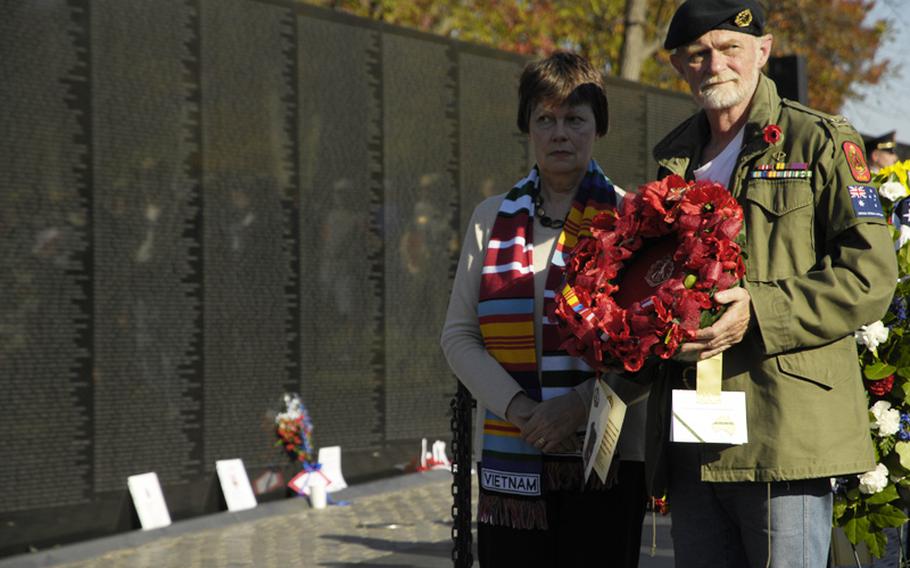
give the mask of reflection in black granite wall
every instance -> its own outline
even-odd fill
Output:
[[[89,88],[88,11],[82,3],[59,0],[39,4],[5,2],[0,25],[0,77],[4,78],[0,93],[0,246],[0,448],[0,512],[89,503],[92,495],[92,399],[91,378],[92,288],[89,281],[92,261],[92,204],[88,109]]]
[[[515,126],[518,104],[517,87],[522,67],[514,59],[491,57],[488,52],[462,50],[458,55],[459,87],[459,127],[460,131],[459,168],[461,207],[458,234],[461,239],[475,205],[484,199],[505,192],[518,180],[527,174],[533,160],[529,158],[530,148],[526,137]]]
[[[202,459],[200,347],[198,325],[201,307],[201,270],[197,240],[200,190],[198,174],[188,167],[198,155],[199,145],[191,134],[198,129],[198,105],[193,99],[193,83],[188,81],[186,61],[194,57],[187,45],[195,33],[192,9],[184,3],[153,4],[143,0],[97,0],[92,3],[93,105],[100,110],[93,115],[95,269],[93,273],[95,294],[95,422],[95,491],[121,490],[126,476],[155,470],[164,485],[184,483],[201,473]],[[143,22],[143,26],[127,25],[123,22]]]
[[[390,439],[412,439],[447,430],[448,418],[443,410],[452,392],[451,375],[438,346],[439,332],[443,321],[459,245],[458,224],[459,206],[457,173],[458,157],[457,72],[454,49],[449,43],[401,34],[383,34],[383,109],[385,204],[386,359],[385,406],[386,436]]]
[[[383,200],[382,154],[381,37],[379,30],[301,17],[299,21],[300,103],[300,128],[301,218],[301,298],[306,307],[301,326],[302,377],[301,393],[309,408],[320,440],[331,433],[331,439],[343,447],[376,446],[383,442],[384,321],[382,212]],[[318,54],[332,53],[331,59]]]
[[[385,473],[416,455],[420,437],[448,439],[448,402],[455,385],[437,344],[462,236],[471,211],[482,198],[506,191],[530,165],[527,139],[515,129],[516,85],[524,58],[277,0],[44,0],[37,2],[4,2],[0,30],[0,146],[0,455],[0,556],[135,527],[125,492],[127,475],[156,470],[175,520],[219,509],[213,470],[215,460],[241,457],[254,479],[266,469],[294,470],[274,444],[272,418],[286,390],[300,391],[314,419],[317,445],[342,445],[346,477],[352,481]],[[629,187],[652,175],[647,147],[692,109],[689,100],[616,80],[608,85],[614,119],[610,136],[597,145],[597,155],[614,181]]]
[[[291,365],[293,357],[287,335],[287,323],[297,305],[292,259],[297,256],[295,233],[296,216],[289,215],[288,203],[297,190],[291,186],[295,153],[287,126],[295,115],[295,83],[288,79],[293,66],[294,14],[287,8],[244,0],[203,0],[201,19],[202,40],[201,69],[204,214],[204,282],[205,313],[203,329],[206,358],[204,377],[205,418],[203,423],[206,470],[212,470],[216,460],[239,456],[248,465],[271,463],[275,458],[274,425],[267,410],[275,409],[283,391],[295,389],[300,379]]]

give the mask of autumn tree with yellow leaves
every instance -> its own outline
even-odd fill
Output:
[[[308,3],[445,36],[531,56],[545,56],[558,49],[572,49],[584,55],[611,75],[665,88],[686,90],[670,66],[662,42],[668,23],[680,0],[302,0]],[[865,22],[865,16],[879,0],[778,0],[767,3],[767,30],[775,36],[773,55],[801,55],[806,57],[809,77],[809,105],[835,114],[859,86],[878,84],[891,62],[876,57],[878,50],[889,30],[887,21]]]

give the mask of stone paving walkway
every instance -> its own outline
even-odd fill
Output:
[[[291,499],[263,504],[253,510],[236,513],[224,513],[182,521],[155,531],[137,531],[50,550],[0,560],[0,568],[35,568],[52,566],[66,568],[263,568],[372,566],[433,568],[451,567],[451,476],[446,470],[401,476],[351,487],[333,496],[350,502],[348,506],[330,506],[323,510],[312,510],[304,499]],[[645,521],[640,568],[672,568],[673,562],[669,518],[648,516]],[[891,539],[893,556],[864,566],[877,568],[897,568],[895,539]],[[651,557],[652,533],[656,546]]]
[[[195,532],[153,542],[133,548],[108,552],[102,556],[81,562],[65,564],[66,568],[86,568],[97,566],[116,568],[140,568],[342,566],[367,562],[426,543],[445,541],[449,538],[450,524],[446,519],[450,506],[436,497],[447,482],[442,481],[406,490],[356,499],[352,506],[333,506],[323,510],[305,509],[303,501],[299,501],[300,511],[236,524],[219,529]]]
[[[427,558],[410,558],[408,566],[450,566],[451,500],[450,496],[451,473],[443,471],[404,476],[353,487],[334,495],[351,503],[347,506],[330,506],[323,510],[312,510],[303,498],[263,504],[251,511],[210,515],[211,519],[192,519],[155,531],[140,531],[0,561],[0,568],[54,566],[69,568],[204,568],[346,566],[368,564],[399,552]]]

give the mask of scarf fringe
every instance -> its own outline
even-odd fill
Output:
[[[581,460],[563,461],[552,461],[544,460],[543,467],[543,486],[545,491],[582,491],[584,484],[584,472]]]
[[[543,486],[546,491],[602,491],[611,489],[617,481],[620,461],[616,455],[611,463],[606,481],[602,482],[596,472],[592,472],[586,484],[584,480],[584,469],[581,460],[563,461],[551,461],[545,460],[543,466]]]
[[[545,502],[541,499],[519,499],[481,492],[478,501],[478,522],[497,526],[501,526],[518,529],[528,529],[547,530],[548,527]]]

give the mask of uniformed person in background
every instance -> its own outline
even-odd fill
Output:
[[[676,128],[653,149],[662,177],[670,174],[725,184],[745,210],[746,274],[743,286],[716,293],[717,300],[727,306],[724,316],[683,347],[676,360],[660,364],[649,405],[648,467],[654,495],[666,488],[673,513],[672,529],[676,566],[722,568],[773,566],[825,567],[828,555],[833,502],[829,478],[875,470],[866,402],[853,334],[858,327],[882,318],[890,302],[897,274],[892,245],[859,136],[843,117],[829,115],[778,97],[774,83],[760,71],[770,56],[773,36],[764,33],[764,11],[755,0],[688,0],[675,11],[665,42],[674,67],[688,84],[701,110]],[[749,442],[739,446],[668,442],[671,389],[694,388],[694,363],[723,352],[723,391],[745,391]]]
[[[899,159],[896,150],[896,131],[892,131],[876,138],[871,138],[866,141],[866,150],[871,171],[874,175],[881,170],[895,164]],[[910,197],[904,197],[895,203],[892,211],[891,224],[899,229],[899,235],[894,248],[901,248],[905,243],[910,242]]]
[[[867,140],[865,146],[870,168],[873,174],[884,168],[891,166],[899,160],[896,151],[896,140],[895,142],[896,131],[892,131],[879,137]]]

